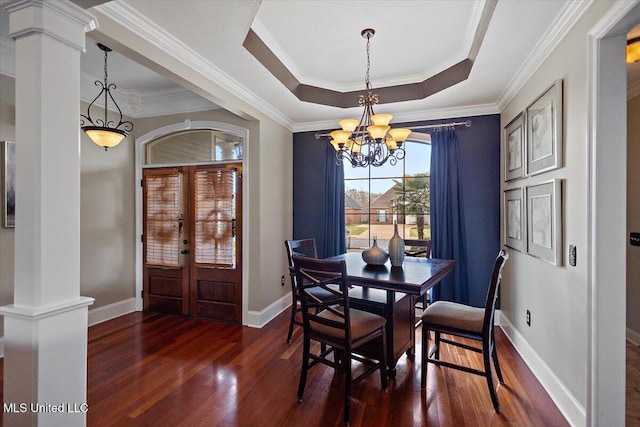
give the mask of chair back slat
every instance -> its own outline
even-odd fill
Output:
[[[317,249],[315,238],[306,238],[308,239],[293,240],[289,240],[285,241],[285,245],[289,263],[289,267],[293,267],[293,261],[292,259],[293,255],[304,256],[314,258],[318,258]]]
[[[414,255],[409,251],[405,250],[408,256],[423,256],[426,258],[431,258],[431,253],[432,241],[429,239],[404,239],[405,248],[412,247],[416,247],[420,248]]]
[[[296,278],[295,282],[302,307],[303,321],[310,330],[319,333],[318,325],[323,325],[343,331],[345,338],[350,342],[349,331],[349,307],[348,288],[346,270],[346,263],[342,260],[338,261],[313,258],[293,254],[292,259],[294,265],[293,270]],[[334,315],[331,319],[325,317],[328,311]]]

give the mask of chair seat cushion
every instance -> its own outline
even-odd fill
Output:
[[[350,309],[351,339],[356,340],[369,334],[385,325],[386,321],[384,318],[378,315],[364,311],[355,309]],[[321,324],[315,322],[311,322],[312,329],[327,335],[339,338],[344,338],[344,331],[340,329],[334,328]],[[321,312],[318,316],[339,322],[344,320],[330,311],[326,310]]]
[[[484,317],[484,309],[447,301],[437,301],[427,307],[422,316],[422,322],[428,329],[429,325],[440,326],[478,333],[482,333]]]

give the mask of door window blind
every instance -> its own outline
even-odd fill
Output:
[[[146,228],[145,232],[146,246],[146,263],[152,265],[178,267],[182,265],[182,258],[180,254],[182,211],[181,189],[182,173],[148,176],[146,180]]]
[[[235,234],[235,206],[236,170],[206,170],[196,171],[194,179],[195,204],[195,240],[194,244],[195,262],[201,264],[213,264],[219,267],[228,268],[235,268],[236,239]]]

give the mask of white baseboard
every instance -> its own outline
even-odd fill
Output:
[[[530,345],[527,341],[501,312],[497,310],[496,321],[527,365],[550,396],[558,408],[572,426],[581,426],[586,425],[586,413],[585,409],[577,400]]]
[[[253,311],[249,310],[247,314],[247,326],[261,328],[289,307],[292,305],[292,299],[291,292],[289,292],[261,311]]]
[[[92,326],[136,311],[135,308],[135,298],[131,298],[129,299],[120,301],[90,310],[88,312],[88,326]]]

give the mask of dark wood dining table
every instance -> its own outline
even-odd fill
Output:
[[[355,286],[349,292],[351,307],[379,314],[386,319],[387,361],[389,377],[394,377],[397,360],[405,353],[413,357],[415,345],[415,299],[423,295],[431,288],[437,284],[454,269],[455,261],[439,259],[405,257],[402,267],[392,267],[388,261],[385,265],[367,265],[362,258],[361,253],[353,252],[331,257],[331,259],[346,261],[348,283]]]

